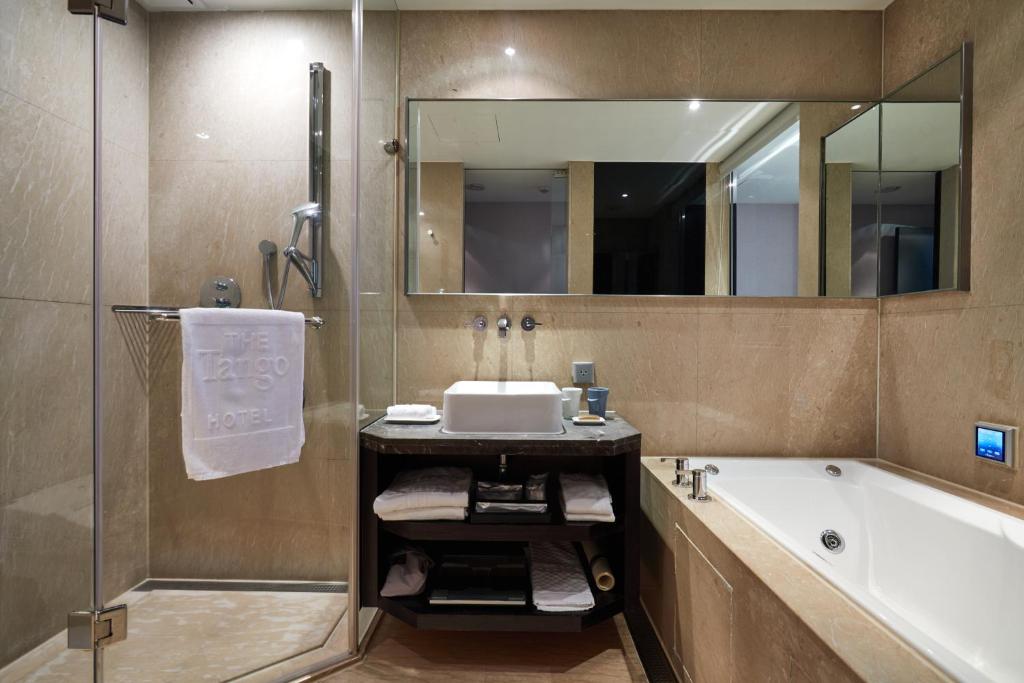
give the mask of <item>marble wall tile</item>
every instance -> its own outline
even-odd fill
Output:
[[[90,307],[76,304],[0,299],[0,385],[6,388],[0,400],[0,422],[5,437],[0,441],[0,667],[60,630],[68,611],[91,604],[90,571],[92,560],[92,493]]]
[[[709,98],[822,99],[873,99],[879,95],[878,75],[881,70],[881,41],[882,19],[880,12],[766,11],[700,11],[700,96]]]
[[[103,23],[103,49],[102,94],[103,138],[144,159],[149,156],[149,20],[150,14],[134,0],[128,0],[128,24],[123,26],[107,22]]]
[[[303,161],[307,158],[309,62],[322,61],[330,74],[330,114],[333,156],[347,159],[350,155],[348,133],[351,129],[351,13],[339,12],[172,12],[155,14],[151,19],[150,55],[151,85],[151,155],[154,161],[178,160],[233,161]]]
[[[1,0],[0,5],[0,53],[5,56],[0,62],[0,89],[70,124],[87,131],[91,130],[93,100],[91,87],[92,23],[89,17],[69,14],[66,3],[58,0]]]
[[[874,451],[877,317],[876,311],[776,310],[728,310],[709,308],[701,313],[698,355],[697,452],[704,454],[782,454],[792,456],[870,457]]]
[[[700,26],[697,12],[406,12],[401,14],[401,80],[404,97],[564,97],[571,98],[686,97],[698,94]],[[511,58],[503,53],[506,46],[513,46],[518,52]]]
[[[0,207],[0,296],[83,303],[91,300],[92,141],[90,131],[74,125],[12,94],[0,90],[0,190],[5,198]]]
[[[980,419],[1020,425],[1019,369],[1024,363],[1024,350],[1018,342],[1024,298],[1021,287],[1020,204],[1023,199],[1018,178],[1024,167],[1024,117],[1019,113],[1024,102],[1024,75],[1019,67],[1024,29],[1024,5],[987,0],[964,3],[945,0],[896,0],[885,12],[885,84],[889,90],[958,48],[964,39],[974,43],[974,61],[971,244],[971,292],[933,293],[882,299],[880,310],[879,456],[898,464],[1017,502],[1024,502],[1024,476],[974,461],[971,439],[973,422]]]

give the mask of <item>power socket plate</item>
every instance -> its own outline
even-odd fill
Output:
[[[596,383],[595,372],[595,366],[594,362],[574,362],[572,364],[572,375],[574,384],[588,384],[592,385]]]

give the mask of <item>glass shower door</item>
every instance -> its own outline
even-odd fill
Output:
[[[0,681],[47,680],[89,681],[93,674],[93,651],[68,650],[65,628],[70,611],[91,609],[93,602],[93,303],[93,19],[69,15],[66,0],[28,3],[2,0],[0,4],[0,40],[5,45],[0,63],[0,259],[0,497]]]

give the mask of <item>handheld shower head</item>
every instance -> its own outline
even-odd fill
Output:
[[[274,242],[267,240],[262,240],[259,244],[259,250],[265,259],[276,255],[277,251],[277,246]]]

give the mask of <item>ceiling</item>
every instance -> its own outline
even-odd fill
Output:
[[[893,0],[367,0],[364,7],[377,10],[398,9],[405,11],[432,10],[881,10],[888,6]],[[303,10],[346,9],[351,7],[351,0],[193,0],[191,5],[188,0],[139,0],[148,11]]]
[[[959,163],[961,112],[959,103],[933,102],[914,103],[908,102],[887,103],[873,108],[830,135],[826,139],[826,163],[850,163],[855,171],[869,171],[878,169],[878,112],[882,112],[884,170],[889,171],[934,171],[944,169]]]
[[[570,160],[629,162],[701,162],[722,160],[788,105],[783,102],[703,102],[693,111],[689,101],[557,101],[446,100],[413,102],[412,120],[419,119],[419,139],[412,135],[410,141],[414,160],[461,162],[468,168],[564,168]]]

